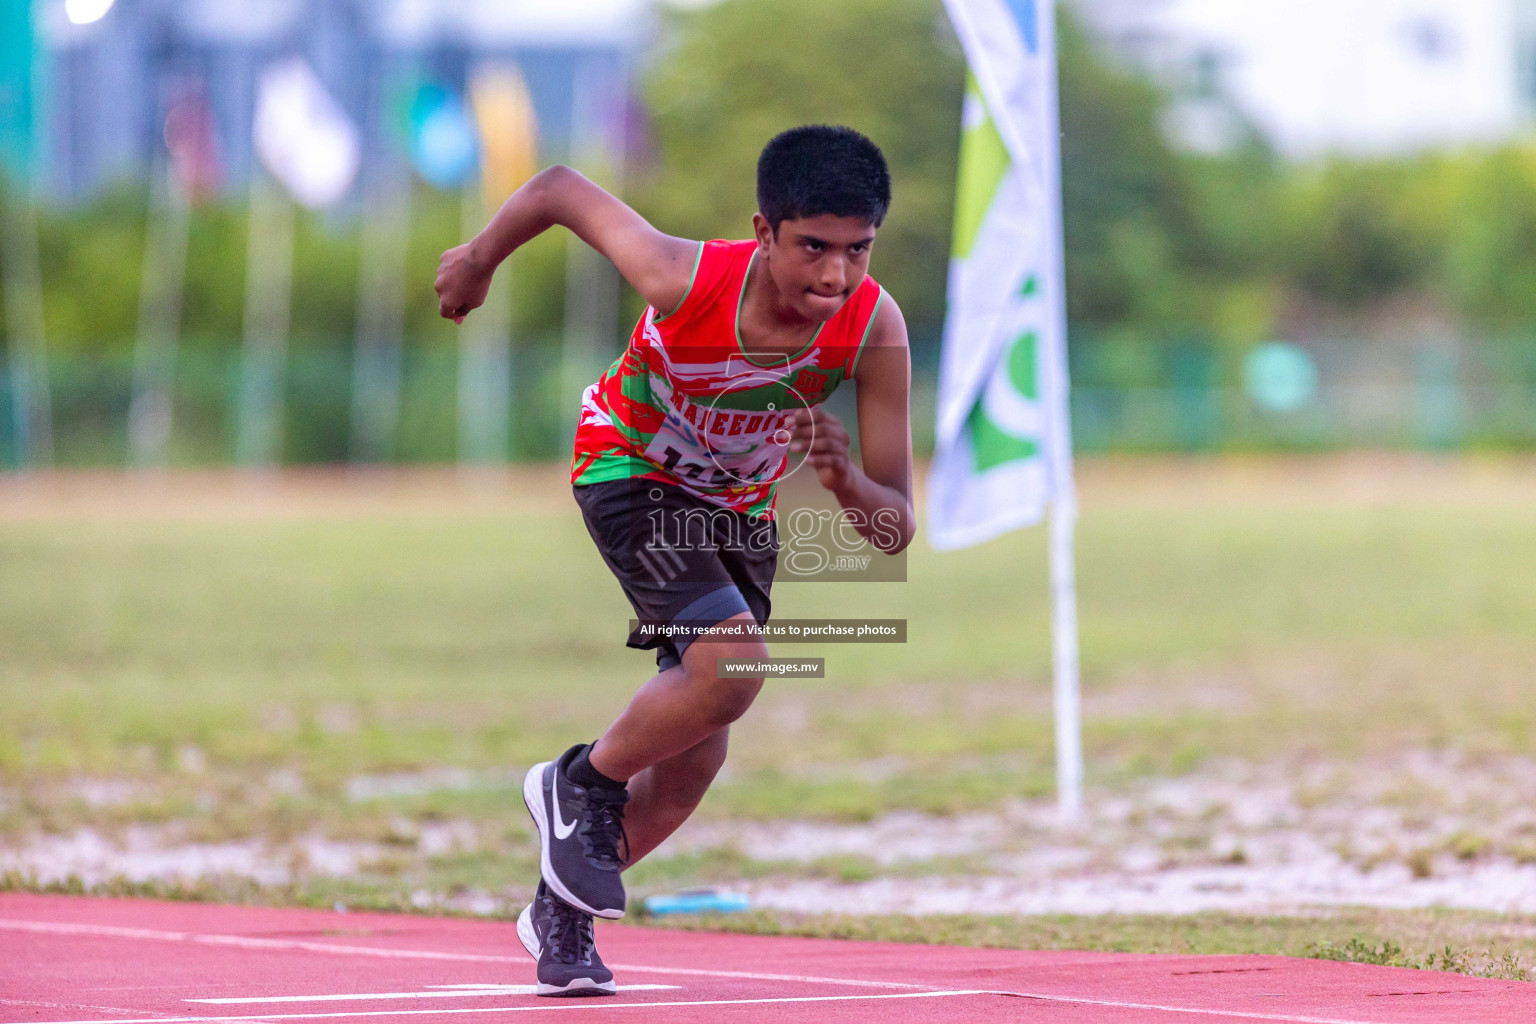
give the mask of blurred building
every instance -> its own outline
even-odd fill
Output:
[[[279,60],[301,57],[359,132],[364,163],[388,154],[401,82],[426,81],[463,94],[476,67],[511,65],[522,75],[536,115],[541,149],[549,159],[565,159],[589,137],[622,146],[632,59],[645,36],[650,0],[249,0],[35,0],[42,102],[38,128],[41,184],[56,197],[82,197],[117,179],[142,177],[164,148],[168,113],[189,96],[206,112],[211,167],[222,189],[242,190],[255,167],[253,128],[261,73]]]
[[[1301,0],[1264,4],[1218,0],[1074,0],[1086,21],[1114,51],[1150,72],[1177,95],[1168,127],[1171,134],[1195,150],[1220,151],[1234,146],[1254,127],[1286,154],[1301,158],[1326,152],[1387,153],[1502,139],[1528,127],[1536,117],[1536,0]]]

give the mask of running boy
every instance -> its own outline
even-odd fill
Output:
[[[763,679],[718,677],[717,659],[767,657],[767,647],[743,625],[767,622],[779,535],[773,515],[776,482],[786,473],[791,452],[803,455],[861,535],[891,554],[907,546],[914,533],[909,409],[910,362],[904,321],[896,304],[867,273],[870,250],[890,203],[889,173],[879,148],[852,129],[817,125],[791,129],[770,141],[759,157],[754,239],[700,243],[665,235],[617,199],[567,167],[551,167],[515,192],[476,238],[443,254],[435,286],[443,316],[459,322],[484,301],[494,270],[512,251],[555,224],[564,225],[612,262],[648,304],[624,352],[583,396],[572,468],[574,491],[589,532],[641,620],[628,645],[656,649],[658,670],[599,739],[530,769],[523,794],[541,837],[541,883],[518,922],[519,936],[537,962],[538,993],[545,995],[596,995],[617,990],[595,949],[592,917],[621,918],[626,899],[620,873],[655,848],[693,812],[725,759],[729,726],[751,706]],[[855,380],[862,466],[850,461],[848,432],[820,403],[845,377]]]

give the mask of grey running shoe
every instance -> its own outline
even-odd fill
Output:
[[[624,788],[585,788],[572,784],[565,776],[566,767],[585,747],[577,744],[555,761],[534,765],[525,776],[523,791],[525,803],[538,829],[541,843],[541,877],[552,893],[575,908],[605,919],[622,918],[625,911],[625,892],[621,877],[620,843],[628,845],[623,828],[623,810],[629,796]]]
[[[519,940],[537,962],[537,994],[541,996],[595,996],[616,994],[617,989],[611,972],[602,962],[596,950],[592,916],[575,909],[554,896],[541,881],[533,902],[522,911],[517,922]]]

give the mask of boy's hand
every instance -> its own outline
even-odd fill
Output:
[[[816,470],[819,482],[826,489],[836,491],[844,487],[851,472],[849,453],[850,437],[838,418],[819,405],[809,408],[801,408],[789,413],[791,431],[790,452],[806,452],[806,459]]]
[[[484,304],[495,269],[494,265],[488,266],[474,256],[472,242],[448,250],[442,255],[434,287],[440,301],[440,315],[461,325],[467,313]]]

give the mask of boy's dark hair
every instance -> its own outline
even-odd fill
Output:
[[[881,151],[870,139],[848,127],[823,125],[806,125],[779,133],[764,148],[757,163],[757,195],[759,211],[768,221],[776,237],[781,221],[826,214],[860,218],[877,227],[883,222],[891,202],[889,169]]]

